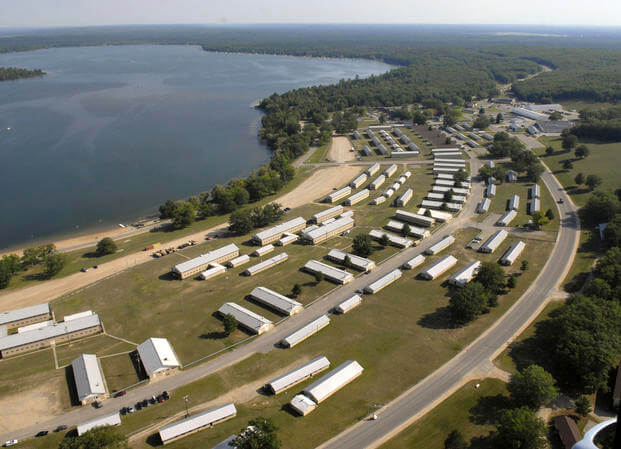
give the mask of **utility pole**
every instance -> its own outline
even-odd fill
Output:
[[[185,402],[186,412],[186,418],[190,417],[189,416],[189,410],[188,405],[189,399],[189,395],[187,395],[183,397],[183,398]]]

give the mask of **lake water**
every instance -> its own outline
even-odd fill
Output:
[[[0,55],[0,65],[42,69],[48,73],[45,77],[0,83],[0,249],[55,236],[72,235],[128,221],[153,212],[165,199],[178,199],[207,190],[236,176],[244,176],[269,159],[269,150],[256,137],[262,113],[250,107],[253,103],[275,92],[281,93],[296,87],[333,83],[343,78],[364,77],[385,72],[390,66],[372,61],[303,58],[276,56],[208,53],[195,46],[113,46],[53,49]]]

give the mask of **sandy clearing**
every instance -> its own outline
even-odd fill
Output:
[[[325,196],[332,191],[334,187],[339,187],[345,184],[353,178],[366,167],[345,165],[343,166],[336,166],[323,169],[317,171],[292,191],[286,194],[277,200],[284,207],[288,207],[292,208],[301,206],[308,203],[321,200]]]
[[[44,422],[57,416],[63,411],[61,405],[62,403],[61,392],[67,388],[64,382],[64,377],[55,377],[51,380],[38,382],[34,388],[26,390],[4,397],[0,402],[0,431],[4,433],[33,425],[40,422]]]
[[[29,287],[10,291],[0,296],[0,310],[11,310],[47,302],[117,274],[136,265],[153,260],[150,251],[139,251],[100,265],[97,270],[92,269],[85,273],[78,272],[62,278],[45,281]],[[320,198],[336,187],[343,185],[365,167],[339,166],[317,170],[307,179],[292,191],[275,200],[285,207],[296,207]],[[204,243],[207,235],[214,237],[222,233],[229,224],[223,224],[165,243],[166,247],[172,246],[176,247],[191,239]],[[171,263],[178,263],[178,259],[170,257]]]
[[[355,153],[348,151],[353,147],[348,137],[340,136],[336,136],[332,138],[331,145],[327,155],[327,160],[335,162],[345,162],[350,161],[355,159]]]

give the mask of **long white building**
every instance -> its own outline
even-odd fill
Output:
[[[487,239],[479,249],[479,252],[488,253],[493,253],[502,243],[508,236],[508,232],[505,230],[498,230]]]
[[[379,171],[380,167],[380,165],[379,163],[375,163],[369,167],[365,172],[368,176],[372,176]]]
[[[310,260],[304,265],[303,269],[311,274],[322,273],[325,279],[329,280],[336,283],[343,284],[347,284],[353,280],[353,275],[347,271],[339,269],[330,265],[326,264],[316,260]]]
[[[270,320],[243,307],[233,302],[227,302],[222,305],[218,311],[221,316],[232,315],[236,320],[240,326],[253,333],[260,335],[263,333],[268,331],[273,328],[273,324]]]
[[[491,205],[491,200],[488,198],[483,198],[481,202],[477,205],[476,213],[480,214],[484,214],[488,212]]]
[[[352,217],[345,216],[327,224],[306,232],[302,232],[302,238],[307,241],[313,244],[321,243],[337,235],[354,227],[354,221]]]
[[[435,255],[452,245],[455,242],[456,238],[450,235],[447,235],[442,239],[438,242],[428,248],[425,252],[430,255]]]
[[[288,260],[288,254],[284,252],[265,260],[248,268],[243,273],[248,276],[252,276],[257,274],[263,271],[273,267]]]
[[[399,269],[395,269],[389,273],[365,287],[365,290],[367,293],[374,294],[380,291],[397,280],[402,277],[402,273]]]
[[[538,184],[534,184],[530,187],[529,191],[529,195],[531,199],[534,198],[540,198],[541,194],[541,190],[539,185]]]
[[[427,198],[434,201],[444,201],[444,193],[431,192],[426,195],[426,199]],[[465,203],[467,197],[454,194],[451,198],[451,202],[460,203]]]
[[[370,192],[369,189],[365,188],[351,196],[346,199],[345,204],[349,206],[355,205],[356,204],[360,202],[369,197]]]
[[[512,265],[519,256],[520,256],[526,245],[523,241],[518,241],[509,248],[505,253],[500,260],[500,264],[507,266]]]
[[[252,241],[256,244],[263,246],[276,241],[281,238],[282,235],[286,233],[294,233],[302,229],[306,226],[306,220],[302,217],[297,217],[293,219],[257,233],[252,237]]]
[[[346,361],[338,367],[304,389],[304,394],[318,404],[322,402],[361,375],[363,371],[363,367],[356,361]]]
[[[362,303],[362,298],[357,294],[345,300],[336,306],[334,310],[338,313],[343,314],[348,312]]]
[[[416,256],[405,263],[401,266],[405,269],[411,270],[421,265],[426,260],[425,256],[421,254]]]
[[[413,224],[422,226],[427,227],[433,226],[435,223],[435,219],[431,217],[428,217],[424,215],[418,214],[413,213],[402,210],[397,210],[395,213],[395,217],[399,220],[407,222]]]
[[[514,210],[510,210],[503,214],[500,218],[496,223],[496,225],[501,226],[506,226],[510,224],[516,217],[518,213]]]
[[[528,212],[531,216],[534,212],[536,212],[540,211],[540,199],[538,198],[533,198],[528,204]]]
[[[158,432],[161,440],[164,445],[168,444],[181,438],[202,430],[210,428],[216,424],[232,418],[236,416],[237,411],[233,403],[227,403],[227,404],[201,412],[197,413],[186,418],[160,428]]]
[[[457,259],[450,255],[445,257],[428,268],[420,273],[421,277],[429,280],[433,280],[440,276],[450,269],[456,265]]]
[[[430,216],[435,220],[440,223],[448,222],[453,219],[453,215],[449,212],[429,209],[423,208],[419,208],[417,214],[425,216],[428,210]]]
[[[375,262],[369,259],[350,253],[345,252],[337,249],[333,249],[328,253],[327,258],[342,264],[344,263],[346,258],[349,258],[349,262],[352,267],[361,271],[370,272],[375,266]]]
[[[192,259],[173,266],[170,270],[181,279],[185,279],[191,276],[196,275],[206,270],[210,265],[215,263],[219,264],[235,258],[239,255],[239,248],[234,244],[227,245]]]
[[[300,312],[303,310],[303,305],[300,303],[265,287],[255,287],[250,294],[250,297],[254,300],[284,315],[290,316]]]
[[[397,170],[398,166],[395,164],[393,164],[387,168],[383,173],[387,178],[391,177]]]
[[[82,354],[72,361],[72,368],[78,399],[82,405],[108,397],[103,374],[96,355],[92,354]]]
[[[318,224],[322,223],[324,221],[337,216],[344,212],[344,208],[341,204],[327,209],[326,209],[313,215],[311,221]]]
[[[408,202],[412,199],[413,194],[413,190],[409,187],[401,196],[397,198],[395,202],[396,206],[401,207],[402,207],[406,206]]]
[[[359,187],[367,181],[368,177],[367,173],[362,173],[351,181],[349,185],[350,185],[351,188],[355,189]]]
[[[282,346],[289,348],[293,347],[316,333],[325,327],[330,324],[330,320],[327,315],[322,315],[303,326],[299,329],[281,340]]]
[[[421,206],[425,208],[442,210],[444,204],[449,211],[457,212],[462,209],[462,205],[458,203],[449,202],[447,203],[440,201],[426,200],[421,201]]]
[[[407,224],[409,229],[409,234],[422,239],[430,236],[430,232],[424,228],[416,226],[399,221],[395,220],[389,220],[385,228],[391,231],[402,233],[405,226]]]
[[[6,326],[7,329],[19,327],[50,320],[52,317],[49,304],[45,303],[0,313],[0,326]]]
[[[393,246],[401,248],[407,248],[413,245],[415,243],[410,239],[393,234],[379,230],[371,230],[368,235],[373,239],[378,241],[382,240],[384,236],[387,236],[389,243]]]
[[[455,274],[449,278],[449,284],[459,287],[463,287],[473,279],[476,275],[481,265],[481,261],[474,261],[469,264],[460,270]]]
[[[301,366],[271,381],[266,384],[266,389],[270,390],[273,394],[277,394],[290,388],[326,369],[331,365],[328,358],[324,356],[320,356]]]
[[[349,186],[347,186],[343,188],[333,192],[326,197],[326,201],[330,203],[333,203],[350,195],[353,189]]]
[[[520,199],[518,195],[514,194],[510,197],[509,202],[509,206],[507,207],[511,210],[515,210],[516,211],[519,209]]]
[[[117,426],[121,424],[121,420],[119,412],[114,413],[99,417],[93,419],[80,424],[77,426],[77,430],[78,436],[80,436],[92,429],[97,427],[108,426]]]
[[[373,190],[377,190],[381,185],[383,185],[386,180],[386,176],[382,174],[382,175],[379,176],[369,184],[369,189]]]

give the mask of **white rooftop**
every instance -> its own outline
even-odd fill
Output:
[[[222,406],[201,412],[184,419],[160,428],[159,433],[161,439],[164,443],[170,440],[204,427],[208,426],[221,420],[235,416],[237,411],[233,403],[229,403]]]
[[[262,240],[273,237],[273,236],[282,234],[288,231],[293,228],[301,225],[306,224],[306,220],[302,217],[298,217],[293,219],[257,233],[252,237],[256,239]]]
[[[85,422],[77,426],[77,432],[79,436],[96,427],[107,426],[113,426],[121,424],[121,420],[119,412],[116,412],[111,414],[96,418]]]
[[[147,374],[149,375],[156,372],[181,366],[172,347],[166,338],[150,338],[137,347],[140,358]]]
[[[93,354],[82,354],[72,362],[72,366],[78,397],[80,401],[90,396],[100,394],[105,394],[106,390],[102,374],[98,363],[97,356]]]
[[[202,265],[207,264],[224,256],[239,250],[239,248],[234,244],[227,245],[192,259],[173,266],[173,271],[181,274],[182,273],[186,272]]]
[[[49,303],[45,303],[36,305],[15,310],[8,311],[0,313],[0,325],[2,325],[21,320],[37,316],[44,314],[50,313]]]

